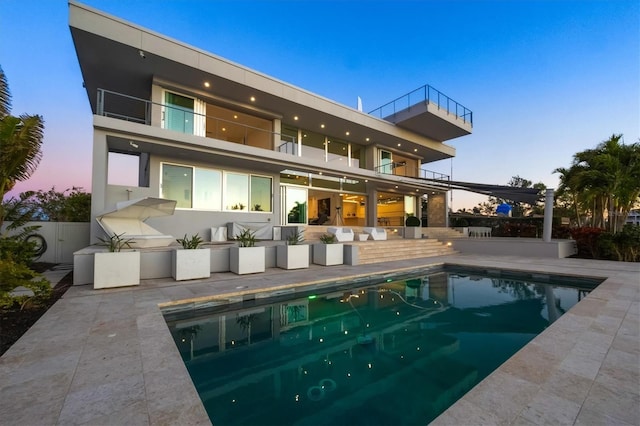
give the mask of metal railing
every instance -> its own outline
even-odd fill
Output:
[[[406,162],[394,162],[387,164],[375,167],[374,171],[379,174],[388,174],[398,176],[431,180],[448,181],[450,180],[450,176],[445,174],[420,168],[410,167],[406,166]]]
[[[437,105],[439,109],[444,109],[448,114],[453,114],[464,122],[473,124],[473,116],[472,111],[442,93],[436,89],[428,85],[424,85],[380,107],[368,113],[382,119],[386,119],[401,111],[409,110],[414,106],[421,103],[429,104],[430,103]]]
[[[193,134],[249,145],[259,140],[264,142],[267,137],[270,141],[277,140],[287,143],[295,143],[296,138],[289,136],[218,117],[201,114],[185,108],[162,104],[139,98],[103,89],[98,89],[96,110],[95,114],[147,125],[152,125],[153,106],[157,107],[159,112],[158,119],[166,118],[169,111],[177,123],[182,123],[182,128],[171,128],[174,130],[189,134]],[[201,128],[196,129],[193,124]]]

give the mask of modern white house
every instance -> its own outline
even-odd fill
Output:
[[[640,225],[640,210],[631,210],[627,218],[625,223],[627,224],[636,225]]]
[[[454,157],[455,149],[444,142],[472,133],[472,112],[427,84],[369,113],[336,102],[212,54],[76,2],[69,2],[69,23],[93,118],[92,218],[96,218],[126,201],[149,197],[176,200],[174,215],[147,220],[160,234],[174,236],[198,233],[206,238],[215,236],[215,230],[233,223],[248,224],[262,231],[263,239],[277,234],[277,227],[291,225],[402,226],[407,215],[421,216],[421,199],[428,196],[428,225],[447,226],[447,176],[427,171],[430,162]],[[94,219],[91,229],[92,243],[104,234]]]

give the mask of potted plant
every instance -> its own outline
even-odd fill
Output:
[[[109,288],[136,285],[140,284],[140,251],[131,250],[132,240],[123,237],[124,233],[111,235],[107,238],[99,238],[101,246],[107,246],[108,252],[96,252],[94,255],[94,289]]]
[[[422,231],[421,222],[419,218],[413,215],[409,215],[405,221],[404,236],[405,239],[418,239],[422,238]]]
[[[203,278],[209,278],[211,268],[210,249],[201,247],[203,242],[202,238],[197,233],[189,237],[185,234],[184,238],[175,240],[182,246],[182,249],[173,250],[172,257],[172,275],[174,279],[178,281]]]
[[[288,237],[284,245],[278,245],[276,248],[276,263],[279,268],[286,269],[294,269],[309,268],[309,246],[306,244],[302,244],[304,241],[302,234],[297,227],[294,232]]]
[[[265,271],[265,246],[255,246],[256,241],[255,234],[247,228],[234,237],[240,245],[230,247],[229,259],[230,263],[230,271],[239,274],[245,274],[256,273]]]
[[[343,264],[344,260],[344,245],[338,242],[334,234],[327,233],[320,236],[321,243],[313,245],[313,263],[326,266]]]

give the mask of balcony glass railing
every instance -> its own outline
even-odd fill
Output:
[[[397,176],[416,178],[431,180],[447,181],[450,180],[450,176],[445,174],[420,168],[409,167],[403,162],[393,162],[375,167],[375,172],[379,174],[387,174]]]
[[[411,107],[421,103],[432,103],[438,106],[439,109],[444,109],[448,114],[453,114],[464,122],[473,124],[473,116],[472,111],[455,101],[429,85],[425,85],[394,100],[368,113],[382,119],[388,118],[401,111],[410,110]]]
[[[320,148],[299,144],[296,137],[279,133],[268,131],[264,129],[217,117],[199,114],[181,107],[174,107],[127,95],[98,88],[96,114],[104,116],[147,125],[152,125],[152,115],[157,113],[157,126],[184,133],[197,135],[251,146],[263,149],[272,150],[273,142],[277,140],[277,151],[305,159],[318,160],[346,167],[357,168],[364,167],[358,158],[351,158],[350,165],[348,157],[326,151]],[[431,179],[441,179],[448,180],[449,176],[407,166],[406,164],[395,163],[375,168],[376,173],[399,175],[407,177],[421,177]],[[161,125],[162,117],[166,118],[165,123]],[[168,115],[171,119],[167,121]]]
[[[181,107],[166,105],[102,89],[98,89],[96,114],[152,126],[152,114],[157,111],[158,126],[183,133],[203,136],[270,150],[274,140],[280,141],[291,144],[295,143],[295,138],[238,122],[208,115],[199,114]]]

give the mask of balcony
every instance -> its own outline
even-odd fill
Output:
[[[438,141],[444,141],[471,134],[473,125],[473,115],[472,111],[430,86],[425,85],[386,104],[370,112],[369,114],[385,120],[420,134],[424,134]]]

